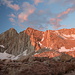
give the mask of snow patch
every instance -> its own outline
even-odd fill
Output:
[[[6,53],[6,50],[4,53],[0,53],[0,58],[1,60],[6,59],[16,60],[22,56],[26,56],[27,54],[27,50],[24,51],[24,52],[16,56],[15,56],[11,54]]]
[[[5,48],[4,45],[0,45],[0,47]]]
[[[21,54],[20,54],[16,56],[11,60],[16,60],[20,58]]]
[[[57,31],[53,32],[59,35],[59,32]]]
[[[23,53],[23,56],[26,56],[27,55],[27,51],[26,49]]]
[[[33,54],[36,55],[40,53],[38,53]]]
[[[60,36],[65,39],[69,39],[68,38],[72,40],[75,40],[75,34],[68,35],[66,34],[61,34],[57,31],[54,32],[54,33]]]
[[[4,53],[0,53],[0,59],[3,59],[1,60],[6,59],[14,59],[15,56],[10,54],[6,53],[6,50]]]
[[[47,49],[49,47],[44,47]]]
[[[72,38],[72,40],[75,40],[75,34],[68,35],[64,34],[62,35],[67,38]]]
[[[41,41],[44,41],[44,35],[43,33],[43,37]]]
[[[68,35],[62,34],[66,37],[74,37],[75,39],[75,35],[74,34]]]
[[[64,35],[65,34],[60,34],[59,31],[57,31],[53,32],[62,38],[67,39]]]
[[[27,50],[24,51],[24,52],[16,56],[13,60],[17,60],[18,59],[22,56],[26,56],[27,54]]]
[[[40,47],[42,45],[39,41]]]
[[[75,51],[75,47],[74,47],[70,49],[66,49],[65,47],[61,47],[59,50],[59,52],[64,52]]]

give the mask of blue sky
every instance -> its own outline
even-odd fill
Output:
[[[0,33],[1,33],[11,28],[15,28],[18,32],[20,32],[24,30],[29,27],[37,29],[42,31],[49,30],[56,30],[64,28],[75,28],[75,0],[0,0]]]

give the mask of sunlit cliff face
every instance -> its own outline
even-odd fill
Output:
[[[53,49],[57,50],[62,48],[60,47],[65,47],[66,49],[70,49],[74,47],[75,47],[75,41],[74,43],[75,37],[75,29],[68,29],[54,30],[50,30],[44,31],[46,32],[36,30],[31,28],[29,28],[23,32],[27,33],[30,37],[31,43],[34,47],[35,45],[35,50],[37,50],[41,48],[45,48],[43,47]]]
[[[29,28],[23,32],[27,33],[30,37],[31,43],[34,47],[35,45],[35,50],[38,51],[40,49],[45,48],[49,48],[51,50],[55,50],[59,52],[66,52],[68,54],[73,55],[71,56],[75,57],[75,55],[71,54],[70,51],[72,52],[73,51],[74,53],[75,49],[74,46],[75,48],[75,29],[74,28],[70,29],[66,29],[56,30],[48,30],[44,32],[40,31],[30,28]],[[50,52],[44,52],[40,54],[36,54],[35,56],[39,56],[38,57],[40,56],[47,57],[53,57],[58,56],[61,54],[59,53],[52,52],[48,51]]]

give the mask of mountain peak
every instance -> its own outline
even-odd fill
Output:
[[[9,31],[16,31],[17,32],[14,28],[10,28]]]
[[[9,28],[12,30],[14,30],[14,28]]]
[[[29,27],[25,30],[32,29],[34,28]]]
[[[30,31],[35,30],[39,31],[39,30],[29,27],[24,31]]]

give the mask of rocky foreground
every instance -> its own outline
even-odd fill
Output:
[[[75,75],[75,58],[70,59],[72,60],[64,61],[59,61],[61,60],[57,61],[52,58],[42,57],[32,57],[22,60],[0,60],[0,75]]]

